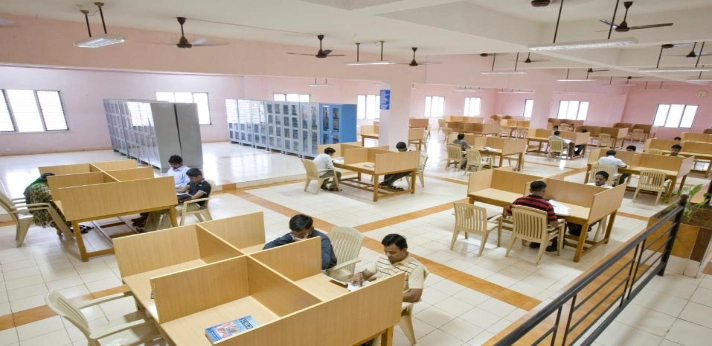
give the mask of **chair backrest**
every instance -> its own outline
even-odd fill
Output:
[[[560,153],[564,152],[564,142],[561,140],[555,139],[551,139],[553,140],[549,140],[549,152]]]
[[[480,167],[482,164],[482,158],[481,154],[478,149],[471,148],[466,150],[467,155],[468,159],[468,165]]]
[[[446,127],[444,128],[443,129],[443,133],[446,139],[453,133],[453,129]]]
[[[599,144],[599,146],[602,146],[609,147],[611,143],[611,138],[610,134],[601,133],[598,138]]]
[[[547,215],[546,211],[519,205],[514,205],[512,208],[512,213],[513,233],[525,239],[532,240],[544,238],[548,228]]]
[[[418,171],[421,171],[425,169],[429,157],[428,157],[427,153],[424,153],[420,155],[419,162]]]
[[[644,138],[644,131],[641,129],[635,129],[632,131],[631,138],[631,139],[642,140],[640,139]]]
[[[462,203],[454,202],[455,218],[455,227],[460,230],[470,233],[483,234],[487,231],[487,224],[486,209],[469,203]]]
[[[517,127],[516,132],[517,130],[517,136],[520,138],[528,138],[528,128],[526,127]]]
[[[661,191],[665,190],[665,178],[666,176],[664,172],[657,171],[651,170],[641,170],[640,177],[638,183],[638,188],[640,189],[656,191]]]
[[[444,128],[446,127],[446,123],[445,119],[438,119],[438,124],[439,128]]]
[[[650,148],[651,149],[646,149],[644,152],[648,154],[658,155],[662,155],[663,154],[662,150],[658,149]]]
[[[613,186],[614,180],[614,175],[617,174],[617,167],[611,166],[609,165],[595,164],[591,166],[591,170],[590,174],[589,181],[593,181],[595,177],[595,174],[600,171],[604,171],[608,173],[609,175],[608,180],[607,178],[607,183],[609,186]]]
[[[1,192],[0,193],[0,205],[7,213],[11,217],[13,222],[17,223],[19,222],[18,218],[20,217],[17,213],[18,208],[15,205],[8,197]]]
[[[461,161],[462,159],[462,147],[458,144],[448,144],[447,147],[448,156],[448,160],[457,160]]]
[[[346,227],[333,227],[328,235],[335,253],[337,260],[337,264],[339,264],[357,258],[361,249],[364,237],[364,235],[352,228]]]
[[[68,299],[58,292],[54,291],[50,291],[45,297],[46,305],[60,316],[70,321],[75,326],[88,338],[91,333],[87,320],[83,313]]]
[[[314,162],[312,160],[306,159],[301,159],[302,162],[306,171],[307,177],[309,179],[319,179],[319,173]]]

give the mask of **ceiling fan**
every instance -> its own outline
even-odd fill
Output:
[[[297,55],[314,56],[317,58],[323,58],[339,56],[346,56],[342,54],[340,55],[330,55],[332,51],[333,50],[323,50],[322,41],[323,43],[324,35],[319,34],[317,37],[319,40],[319,44],[320,46],[318,51],[316,55],[312,54],[298,53],[286,53],[292,55]]]
[[[424,62],[418,63],[415,56],[418,48],[416,47],[412,47],[413,55],[412,61],[409,63],[399,63],[402,64],[406,64],[410,66],[415,67],[423,65],[438,64],[440,64],[440,62]]]
[[[605,20],[599,20],[600,22],[605,24],[613,28],[617,32],[627,32],[631,30],[645,29],[672,26],[674,23],[662,23],[645,25],[635,26],[628,26],[627,19],[628,10],[632,5],[634,1],[625,1],[624,6],[626,10],[625,12],[623,21],[617,25],[611,21]]]
[[[610,70],[607,69],[598,69],[594,70],[593,68],[588,68],[587,73],[603,72],[608,71]]]
[[[186,17],[176,17],[179,24],[181,28],[181,36],[178,43],[174,44],[179,48],[191,48],[194,46],[200,47],[209,46],[220,46],[230,44],[227,42],[208,42],[208,40],[204,38],[201,38],[191,42],[185,37],[184,32],[184,25],[186,21]]]
[[[529,57],[531,56],[531,52],[529,52],[526,59],[523,62],[528,64],[538,62],[550,61],[549,60],[539,59],[535,59],[533,60]]]
[[[550,0],[532,0],[530,4],[534,7],[545,7],[549,5],[552,1]]]

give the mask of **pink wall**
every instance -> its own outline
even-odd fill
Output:
[[[657,132],[657,137],[668,139],[678,136],[683,132],[701,132],[712,125],[712,87],[708,86],[666,86],[661,89],[633,89],[629,94],[622,119],[627,122],[646,124],[652,124],[658,104],[678,104],[697,105],[699,106],[691,129],[664,128],[660,127]],[[708,96],[704,98],[697,98],[696,93],[702,89],[708,92]]]

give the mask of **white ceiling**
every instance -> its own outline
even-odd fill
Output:
[[[526,58],[526,45],[551,41],[561,0],[554,0],[547,8],[534,8],[525,0],[217,0],[205,1],[183,0],[105,0],[104,13],[109,33],[121,34],[121,26],[165,32],[155,40],[168,43],[179,39],[179,28],[175,16],[189,17],[185,29],[189,39],[205,36],[283,43],[304,46],[303,53],[313,53],[318,45],[315,34],[325,34],[324,48],[354,56],[355,42],[362,42],[362,51],[376,53],[380,47],[371,43],[386,40],[386,54],[408,57],[411,53],[410,47],[419,46],[419,55],[437,55],[522,52],[520,62]],[[520,64],[519,68],[538,68],[601,67],[613,69],[609,74],[628,75],[656,61],[660,43],[711,40],[707,48],[712,49],[712,0],[639,0],[634,2],[628,17],[629,26],[674,21],[674,27],[631,31],[625,35],[614,33],[614,37],[636,36],[642,47],[625,50],[606,50],[538,55],[531,57],[548,60],[531,64]],[[617,0],[565,0],[558,41],[605,38],[607,34],[599,19],[610,19]],[[77,22],[83,27],[84,18],[77,5],[81,5],[94,14],[90,19],[94,31],[100,31],[100,19],[92,0],[0,0],[5,13]],[[664,64],[688,67],[694,61],[683,57],[692,47],[679,47],[665,53]],[[502,67],[513,64],[514,54],[501,55]],[[616,20],[621,22],[624,9],[621,1]],[[712,57],[703,57],[702,63],[712,64]]]

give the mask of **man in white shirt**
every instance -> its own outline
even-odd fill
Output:
[[[320,177],[333,177],[336,173],[336,179],[341,180],[341,172],[336,171],[332,161],[332,157],[335,152],[335,148],[327,147],[322,154],[317,155],[313,160],[319,173],[320,173]],[[325,180],[322,184],[321,188],[325,190],[334,191],[338,191],[338,187],[335,179],[332,178],[330,186],[328,189],[326,184],[329,179]]]
[[[184,165],[181,157],[177,155],[172,155],[168,161],[171,168],[166,172],[166,176],[174,176],[175,186],[176,190],[184,186],[189,185],[190,181],[186,173],[190,168]]]
[[[600,172],[596,172],[594,178],[594,182],[588,183],[587,185],[597,186],[599,187],[608,188],[612,188],[612,186],[606,184],[607,180],[608,180],[609,176],[608,172],[604,171],[598,171]]]
[[[623,168],[627,167],[627,164],[621,160],[615,157],[616,151],[611,149],[606,152],[606,157],[599,158],[598,164],[601,165],[611,166],[615,168],[614,171],[614,175],[617,174],[618,168]],[[617,183],[622,184],[630,175],[628,174],[622,174]]]
[[[570,140],[560,137],[560,131],[556,130],[555,130],[552,135],[548,138],[549,141],[554,140],[559,140],[563,142],[564,143],[564,147],[568,148],[568,156],[572,156],[573,152],[573,150],[570,145]]]

